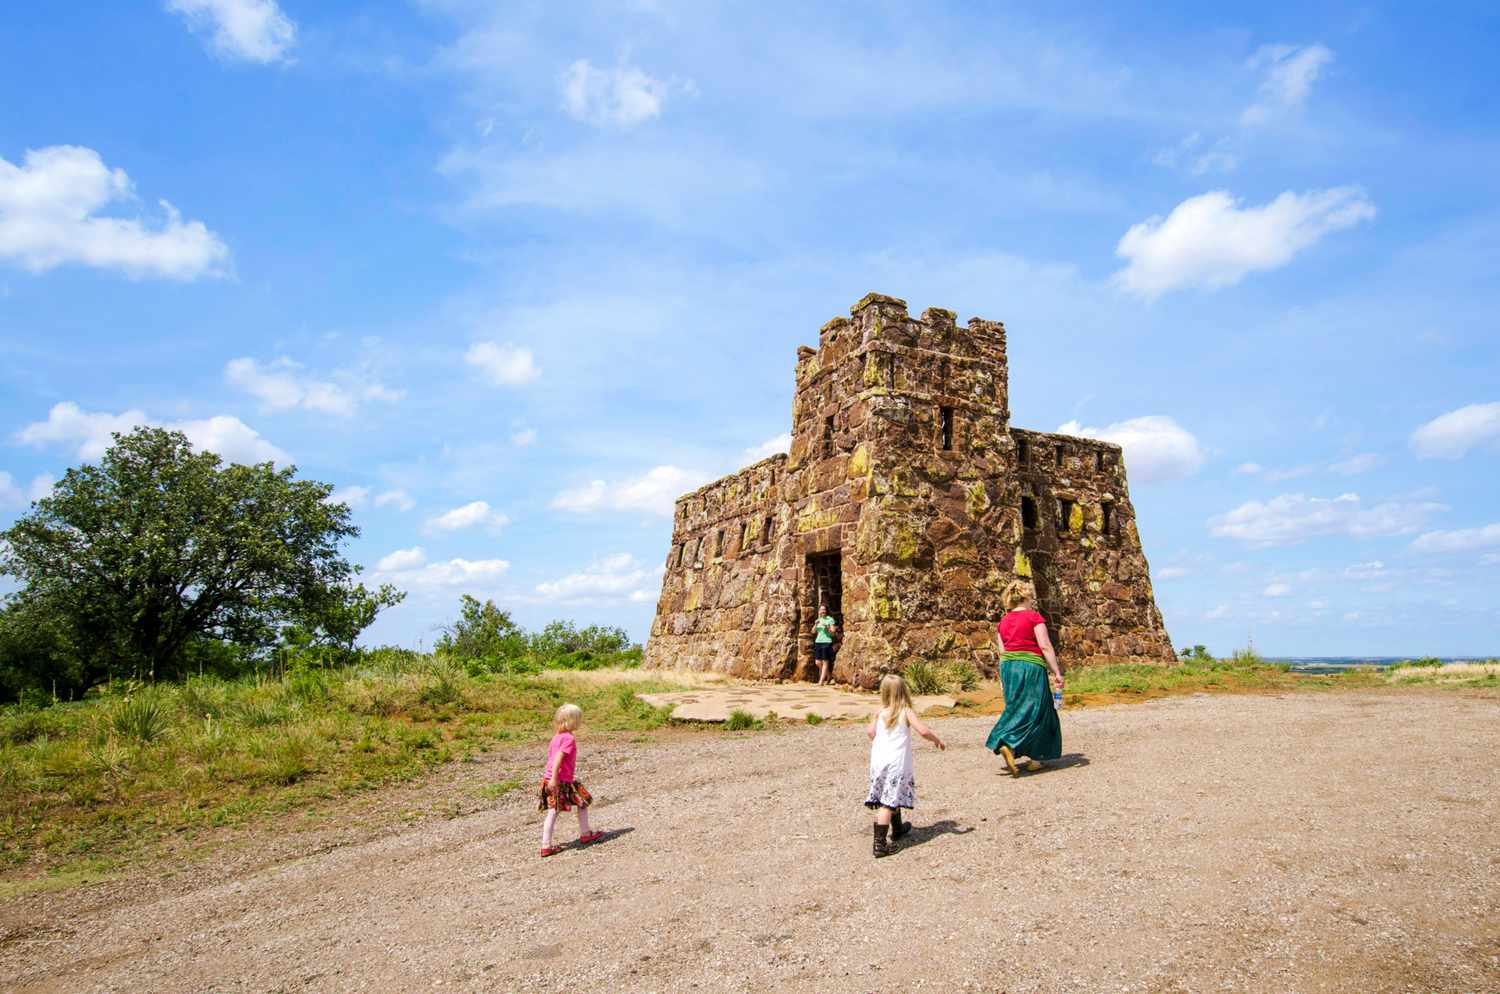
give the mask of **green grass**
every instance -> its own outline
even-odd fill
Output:
[[[928,695],[941,693],[945,689],[943,676],[938,669],[919,659],[906,664],[901,673],[912,695]]]
[[[739,709],[733,709],[722,726],[727,731],[736,731],[756,729],[762,728],[764,723],[746,711]]]
[[[150,852],[152,842],[218,827],[236,825],[336,796],[408,779],[438,765],[509,743],[546,739],[556,707],[567,701],[581,706],[587,731],[644,732],[667,725],[667,714],[638,700],[635,693],[678,689],[646,676],[560,672],[500,675],[468,672],[430,656],[337,669],[296,671],[283,677],[228,681],[198,677],[178,686],[129,687],[38,710],[17,707],[0,709],[0,872],[61,872],[129,860]]]

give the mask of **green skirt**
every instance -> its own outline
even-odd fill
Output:
[[[1013,754],[1039,760],[1058,759],[1062,753],[1061,729],[1057,712],[1053,704],[1047,669],[1034,663],[1011,660],[1002,663],[1000,673],[1005,695],[1005,709],[989,734],[986,746],[997,755],[1002,745],[1009,746]]]

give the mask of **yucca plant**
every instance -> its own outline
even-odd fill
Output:
[[[111,716],[111,725],[117,735],[145,745],[162,738],[170,730],[168,711],[160,695],[153,690],[145,690],[126,698],[117,705]]]
[[[921,660],[916,660],[907,664],[901,673],[913,695],[927,695],[940,693],[945,687],[940,674],[929,664]]]

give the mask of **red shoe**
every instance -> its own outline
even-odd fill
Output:
[[[544,847],[539,849],[539,857],[550,857],[562,851],[562,846],[552,846],[550,847]]]
[[[605,833],[601,831],[594,831],[584,835],[580,836],[578,841],[580,845],[587,845],[598,841],[603,838]]]

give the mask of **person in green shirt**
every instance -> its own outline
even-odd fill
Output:
[[[822,685],[829,681],[831,665],[833,661],[834,635],[838,627],[834,618],[827,613],[826,609],[820,608],[819,615],[815,622],[814,655],[819,667],[818,685]]]

